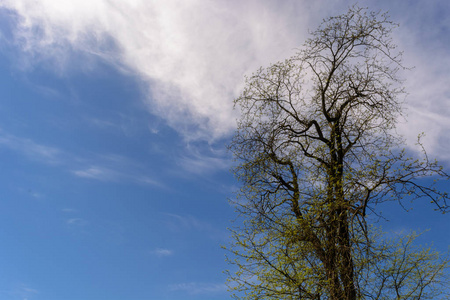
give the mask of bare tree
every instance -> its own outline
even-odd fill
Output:
[[[373,12],[354,6],[346,14],[326,19],[294,57],[259,70],[248,78],[243,93],[234,101],[242,114],[230,148],[239,163],[235,173],[243,185],[235,204],[244,220],[243,225],[233,230],[234,244],[229,248],[236,256],[237,273],[229,277],[235,290],[244,291],[247,299],[395,299],[425,299],[433,284],[437,283],[448,261],[422,249],[419,256],[411,255],[409,242],[398,252],[368,226],[368,216],[375,212],[376,205],[385,201],[400,201],[404,198],[425,198],[434,203],[439,211],[446,212],[448,195],[436,189],[434,185],[425,185],[422,178],[432,176],[436,179],[449,179],[447,175],[436,161],[429,161],[425,151],[421,160],[411,159],[403,148],[404,141],[395,132],[396,123],[402,112],[402,104],[399,98],[404,93],[397,72],[402,69],[401,54],[391,40],[391,31],[396,25],[384,14]],[[403,264],[396,264],[404,256]]]

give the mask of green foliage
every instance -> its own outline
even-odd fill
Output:
[[[294,57],[259,70],[247,79],[246,87],[235,103],[243,113],[230,148],[239,164],[234,172],[243,185],[235,203],[244,223],[233,231],[234,244],[229,248],[237,259],[232,261],[238,268],[237,274],[229,276],[232,288],[246,293],[243,299],[427,299],[428,295],[436,296],[433,289],[448,262],[426,248],[414,254],[410,251],[415,235],[406,236],[399,245],[386,241],[368,228],[367,216],[376,211],[377,204],[386,201],[402,201],[403,197],[426,198],[435,204],[438,210],[446,212],[448,195],[431,185],[421,185],[421,178],[432,176],[436,179],[449,177],[437,163],[429,160],[424,150],[422,159],[411,159],[403,149],[403,140],[394,134],[396,121],[402,110],[402,104],[398,99],[403,92],[397,72],[402,67],[401,55],[391,41],[390,34],[394,26],[385,14],[373,13],[353,6],[346,14],[326,19]]]
[[[323,266],[319,258],[314,256],[313,251],[304,243],[293,243],[296,233],[288,230],[284,231],[277,230],[269,234],[250,232],[233,232],[234,242],[229,249],[237,259],[229,262],[237,266],[239,271],[234,274],[229,273],[229,284],[232,290],[240,292],[238,299],[331,299],[327,290],[328,281]],[[415,246],[414,241],[419,236],[415,232],[408,234],[399,234],[389,239],[384,236],[380,230],[370,229],[370,241],[363,237],[356,243],[357,247],[351,249],[355,264],[355,276],[358,292],[357,299],[375,299],[379,300],[404,299],[448,299],[450,295],[447,290],[449,278],[445,271],[449,266],[450,259],[429,248]]]
[[[381,299],[385,300],[392,299],[448,299],[450,295],[445,289],[449,287],[448,284],[449,278],[445,271],[449,266],[450,261],[448,256],[442,256],[437,252],[428,247],[420,247],[413,245],[418,234],[414,233],[396,236],[388,240],[378,234],[374,240],[376,244],[371,247],[370,251],[371,255],[355,255],[359,261],[355,264],[359,266],[359,284],[362,299]]]

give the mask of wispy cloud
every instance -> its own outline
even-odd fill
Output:
[[[205,294],[218,293],[227,291],[227,287],[226,284],[222,283],[204,283],[194,282],[190,282],[188,283],[184,283],[174,284],[169,286],[170,290],[175,291],[182,291],[192,295],[201,294]]]
[[[130,182],[142,185],[163,188],[164,184],[159,180],[151,176],[154,172],[147,166],[132,159],[124,156],[111,153],[99,154],[88,158],[84,158],[78,165],[83,166],[76,169],[72,169],[71,173],[78,177],[88,179],[109,182]]]
[[[145,185],[157,187],[161,188],[165,188],[164,184],[159,181],[155,179],[144,175],[145,176],[137,176],[135,177],[136,181],[137,182]]]
[[[71,218],[66,220],[66,224],[70,226],[79,227],[83,227],[89,224],[90,223],[86,220],[81,218]]]
[[[37,289],[29,287],[28,285],[22,283],[17,285],[13,287],[9,290],[0,290],[0,295],[5,295],[7,299],[16,299],[27,300],[31,300],[35,298],[34,296],[38,295],[40,293]]]
[[[35,289],[34,289],[26,287],[22,287],[22,290],[26,292],[35,294],[40,293]]]
[[[45,198],[45,195],[31,188],[23,188],[21,187],[17,190],[21,193],[26,194],[36,199],[40,199]]]
[[[209,222],[202,221],[195,217],[190,215],[181,215],[170,213],[162,213],[167,217],[165,221],[167,225],[171,230],[176,231],[194,230],[201,231],[209,231],[214,230],[212,226]]]
[[[399,123],[399,132],[405,136],[408,142],[412,145],[417,140],[417,136],[423,132],[427,133],[424,140],[427,151],[432,155],[437,156],[442,159],[450,160],[450,156],[447,150],[450,145],[450,138],[448,138],[448,133],[450,129],[450,84],[450,75],[447,69],[450,64],[450,56],[443,53],[442,49],[429,50],[435,54],[427,58],[421,56],[416,54],[406,56],[407,63],[415,68],[409,72],[412,75],[406,83],[406,88],[409,94],[407,98],[406,107],[406,123]],[[445,52],[449,52],[450,42]],[[439,57],[438,61],[431,57]]]
[[[231,166],[231,159],[222,153],[216,153],[210,149],[200,152],[197,148],[193,151],[188,149],[185,153],[187,153],[178,158],[178,164],[182,169],[184,173],[194,174],[199,175],[208,175],[215,172],[220,171],[228,171]]]
[[[137,120],[131,116],[124,114],[120,112],[116,112],[115,116],[109,119],[105,119],[94,117],[86,117],[86,121],[94,127],[105,130],[113,130],[117,132],[121,132],[124,135],[129,137],[132,136],[141,129],[149,125],[143,122],[141,123]],[[154,129],[149,128],[152,133]]]
[[[394,40],[404,52],[404,61],[406,66],[414,68],[403,74],[408,95],[406,99],[406,105],[407,122],[399,125],[399,132],[405,136],[410,145],[414,145],[419,133],[425,132],[426,136],[424,140],[428,154],[443,159],[450,160],[450,157],[447,150],[450,145],[450,140],[447,133],[450,129],[450,87],[448,83],[450,79],[448,68],[450,64],[450,54],[448,50],[450,46],[450,40],[447,35],[450,30],[450,23],[449,19],[450,7],[446,1],[434,1],[433,4],[418,2],[413,6],[400,2],[396,3],[396,9],[391,13],[395,21],[400,23],[400,27],[395,33]],[[405,15],[404,11],[409,11]]]
[[[163,257],[170,256],[174,254],[174,251],[169,249],[161,248],[156,248],[155,250],[151,251],[151,253],[159,257]]]
[[[84,157],[70,153],[59,148],[42,144],[31,139],[17,136],[0,129],[0,146],[11,150],[26,157],[31,160],[46,164],[53,165],[68,171],[78,177],[92,180],[96,180],[108,182],[129,182],[156,187],[165,187],[162,183],[156,179],[151,177],[149,170],[133,160],[123,156],[109,153],[110,154],[93,155]],[[44,196],[36,192],[30,193],[34,197],[39,198]]]
[[[189,231],[194,231],[201,232],[213,240],[227,240],[229,236],[229,232],[227,230],[218,228],[214,226],[210,223],[206,221],[200,219],[191,215],[182,215],[170,213],[161,213],[166,217],[163,222],[167,228],[173,232],[179,233]]]
[[[40,193],[30,190],[29,189],[29,194],[33,197],[38,199],[43,197],[45,196]]]
[[[104,181],[112,181],[117,180],[118,176],[117,172],[114,171],[103,167],[96,166],[92,166],[85,169],[78,170],[72,171],[75,176],[91,179],[94,179]]]
[[[117,126],[117,124],[112,122],[112,121],[102,119],[94,118],[90,118],[86,120],[96,127],[104,129],[105,128],[116,128]]]
[[[164,188],[164,184],[157,180],[148,176],[149,175],[142,175],[146,172],[138,168],[134,167],[130,164],[120,164],[122,165],[117,165],[110,168],[96,165],[87,167],[82,169],[74,170],[70,171],[76,176],[82,178],[107,182],[130,182],[143,185],[155,187]]]
[[[5,132],[0,129],[0,147],[2,146],[23,154],[29,158],[33,160],[39,161],[45,163],[51,164],[55,164],[60,163],[62,158],[63,153],[59,148],[43,145],[35,142],[30,139],[18,137]]]

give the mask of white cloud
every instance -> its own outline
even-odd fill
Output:
[[[433,155],[443,159],[450,160],[450,156],[447,149],[450,147],[450,140],[447,135],[450,129],[450,75],[448,71],[450,64],[450,56],[448,53],[449,42],[446,49],[438,49],[443,45],[435,45],[436,48],[427,50],[429,55],[425,56],[418,53],[405,54],[405,60],[408,65],[416,67],[409,72],[406,84],[406,89],[409,94],[407,98],[406,106],[407,122],[399,125],[399,132],[404,135],[411,144],[417,140],[417,135],[425,131],[426,135],[424,140],[426,148]]]
[[[450,161],[450,156],[447,150],[450,145],[450,140],[447,133],[450,129],[450,75],[448,71],[450,64],[450,40],[448,36],[450,29],[450,6],[448,1],[431,1],[429,2],[418,2],[411,6],[408,2],[395,2],[394,9],[391,13],[393,20],[400,23],[400,27],[394,33],[394,42],[398,44],[400,50],[404,50],[404,60],[405,66],[414,68],[404,72],[402,76],[406,79],[405,87],[408,94],[405,105],[406,121],[399,124],[398,131],[405,136],[409,144],[413,148],[419,134],[425,132],[424,143],[429,155]]]
[[[93,54],[138,74],[149,87],[149,109],[167,120],[170,125],[190,139],[199,137],[214,138],[229,134],[234,127],[234,114],[232,108],[232,100],[241,89],[243,75],[270,61],[282,59],[300,43],[307,13],[297,20],[292,8],[299,6],[298,1],[291,1],[286,5],[280,5],[275,1],[248,1],[243,3],[236,1],[125,1],[108,1],[104,0],[80,1],[62,0],[56,1],[6,0],[1,5],[17,13],[16,40],[28,57],[35,61],[51,62],[59,71],[71,64],[70,56],[74,51],[85,54]]]
[[[147,104],[150,111],[164,119],[187,139],[216,139],[231,134],[234,128],[236,114],[232,108],[232,99],[237,96],[243,85],[243,75],[251,73],[259,67],[290,56],[294,48],[301,46],[307,34],[307,28],[314,29],[323,17],[345,11],[348,2],[324,0],[311,2],[291,0],[280,2],[275,0],[215,1],[185,0],[145,1],[115,1],[99,0],[83,1],[61,0],[4,0],[0,5],[13,11],[18,16],[15,31],[16,42],[22,49],[29,61],[50,63],[59,71],[69,67],[74,60],[80,66],[79,60],[71,59],[75,53],[82,54],[86,62],[83,68],[89,68],[97,57],[139,76],[148,92]],[[449,78],[448,67],[450,60],[448,33],[450,24],[448,0],[438,0],[421,3],[362,0],[360,4],[375,9],[389,10],[394,19],[403,25],[396,33],[395,40],[405,51],[405,60],[407,64],[416,66],[416,70],[406,75],[408,91],[412,94],[408,99],[408,106],[412,107],[408,125],[399,128],[413,144],[417,132],[429,131],[429,142],[434,152],[443,155],[450,145],[450,141],[441,138],[450,128],[448,120],[450,92],[448,86]]]

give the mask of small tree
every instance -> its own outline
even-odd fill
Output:
[[[425,197],[444,213],[448,208],[446,202],[448,195],[423,182],[423,177],[448,178],[437,162],[429,160],[425,152],[421,160],[410,159],[402,148],[404,142],[394,131],[397,120],[402,111],[402,104],[399,97],[404,93],[396,73],[402,68],[401,57],[390,37],[391,31],[395,26],[386,15],[352,6],[346,14],[326,19],[294,57],[259,70],[247,79],[246,87],[235,103],[240,109],[242,116],[230,148],[239,163],[235,173],[243,185],[235,203],[244,220],[243,225],[233,231],[234,242],[229,249],[235,254],[238,271],[230,277],[232,289],[245,292],[245,299],[425,299],[430,295],[436,296],[433,284],[438,284],[448,262],[426,248],[415,253],[410,251],[414,236],[406,236],[399,246],[385,240],[368,226],[368,217],[380,202]]]

